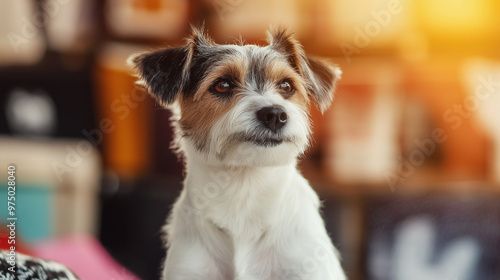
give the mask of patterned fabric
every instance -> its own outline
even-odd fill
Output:
[[[16,259],[15,268],[12,267],[11,256],[9,255],[9,251],[0,251],[0,280],[80,280],[68,268],[63,265],[55,262],[36,258],[17,253],[15,254]]]

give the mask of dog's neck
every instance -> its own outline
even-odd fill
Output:
[[[203,183],[209,185],[213,183],[221,185],[228,184],[236,184],[249,185],[249,187],[263,187],[271,184],[276,181],[277,182],[285,183],[292,175],[297,173],[296,164],[296,160],[287,165],[277,166],[261,166],[245,165],[241,166],[229,165],[207,161],[205,156],[192,147],[187,149],[183,149],[186,165],[187,180],[197,178],[201,178],[205,181],[195,183]],[[275,186],[267,186],[272,188]]]
[[[286,165],[272,166],[238,165],[231,165],[215,161],[212,159],[208,160],[206,154],[199,152],[189,141],[182,141],[180,146],[186,165],[186,173],[188,177],[201,177],[205,179],[205,183],[216,181],[215,183],[220,184],[216,178],[219,176],[226,177],[230,177],[234,180],[250,183],[258,178],[256,184],[265,183],[270,183],[274,181],[278,178],[281,182],[285,182],[286,178],[292,174],[296,174],[297,170],[296,166],[297,160],[295,159]]]
[[[273,167],[209,165],[198,155],[187,153],[186,158],[186,172],[187,176],[185,182],[186,193],[194,208],[209,219],[219,227],[226,230],[236,236],[248,239],[256,238],[274,222],[274,217],[283,217],[282,211],[288,211],[291,215],[294,209],[282,209],[279,205],[294,205],[293,201],[299,201],[298,193],[293,182],[302,178],[297,171],[295,164]],[[288,203],[282,203],[286,199]]]

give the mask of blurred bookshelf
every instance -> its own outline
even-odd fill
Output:
[[[142,279],[157,279],[163,256],[159,231],[182,182],[183,165],[169,148],[173,133],[168,122],[171,115],[134,84],[135,79],[125,61],[131,53],[167,46],[183,44],[192,24],[204,26],[217,43],[231,43],[241,37],[248,43],[265,44],[268,26],[284,26],[292,30],[308,54],[327,58],[340,66],[343,72],[332,108],[323,114],[311,107],[315,139],[298,166],[324,201],[323,215],[332,239],[339,249],[350,279],[428,279],[498,279],[500,275],[499,225],[500,183],[500,19],[495,13],[500,7],[495,0],[432,1],[380,0],[371,1],[241,0],[101,0],[43,1],[17,0],[0,2],[0,101],[0,133],[8,151],[19,138],[31,143],[63,143],[55,151],[83,140],[92,143],[98,156],[92,159],[99,167],[91,177],[100,179],[97,187],[89,189],[93,222],[84,227],[99,236],[102,243],[113,256]],[[67,195],[67,186],[33,172],[28,183],[51,182],[35,192],[43,201],[50,194]],[[412,230],[422,233],[429,256],[424,262],[400,248],[414,249]],[[138,196],[148,218],[138,217],[133,204]],[[128,220],[139,220],[145,231],[139,232],[127,227]],[[42,154],[50,163],[62,155],[55,152]],[[28,149],[21,148],[15,156],[29,158]],[[135,256],[150,253],[150,257],[139,262]],[[460,252],[464,259],[453,258],[449,252]],[[45,16],[46,22],[36,22],[36,15]],[[404,274],[404,269],[420,271],[413,275]],[[445,264],[460,268],[460,276]],[[61,225],[56,225],[53,232],[60,232]]]

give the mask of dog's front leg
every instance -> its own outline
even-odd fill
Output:
[[[162,280],[233,280],[233,268],[230,261],[232,257],[230,241],[222,232],[211,223],[204,219],[202,213],[192,206],[187,204],[185,196],[187,192],[183,191],[180,198],[174,206],[165,230],[169,246],[168,245],[167,254],[162,276]]]
[[[212,258],[204,246],[199,241],[186,239],[184,240],[175,240],[168,249],[164,268],[162,278],[164,280],[229,280],[228,270],[223,268],[219,262]]]
[[[318,242],[314,241],[309,243],[308,250],[305,250],[299,253],[300,257],[296,258],[293,267],[288,267],[287,276],[283,279],[292,280],[346,280],[346,277],[340,264],[340,261],[334,247],[330,244],[329,240],[326,240]],[[297,251],[293,254],[297,257]]]
[[[279,253],[273,250],[265,252],[266,251],[245,252],[245,260],[238,261],[238,254],[236,257],[235,267],[237,276],[234,280],[346,280],[346,277],[334,252],[333,251],[318,251],[310,254],[306,251],[296,252],[292,254],[282,255],[283,249]]]

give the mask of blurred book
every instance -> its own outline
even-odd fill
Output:
[[[141,38],[159,40],[173,40],[183,36],[188,27],[188,23],[190,10],[190,1],[174,0],[106,0],[105,16],[106,24],[112,34],[122,38]]]
[[[398,140],[402,106],[400,93],[402,77],[397,65],[376,60],[362,59],[344,66],[344,77],[340,82],[332,108],[325,117],[329,125],[327,129],[330,140],[326,145],[325,165],[331,178],[340,183],[353,184],[385,184],[386,180],[385,176],[386,172],[395,172],[400,151]]]
[[[307,31],[312,25],[313,18],[309,16],[312,11],[313,2],[296,0],[278,0],[274,1],[260,0],[247,1],[241,0],[204,0],[210,15],[208,23],[211,33],[225,42],[232,43],[231,38],[235,39],[241,37],[248,42],[262,41],[267,38],[266,32],[271,26],[278,27],[284,27],[293,32],[298,39],[310,35]]]
[[[16,213],[19,220],[18,234],[20,239],[28,243],[38,242],[61,235],[80,234],[96,234],[98,227],[98,195],[100,187],[101,171],[100,153],[89,142],[83,139],[78,140],[70,139],[46,140],[47,141],[21,139],[17,137],[5,137],[0,137],[0,165],[6,167],[11,165],[15,166],[16,198]],[[2,172],[0,176],[1,182],[6,182],[0,185],[0,199],[7,202],[7,172]],[[0,212],[1,223],[6,223],[7,213],[7,207]]]
[[[151,144],[152,118],[152,100],[146,90],[140,86],[135,85],[136,79],[133,74],[132,68],[126,64],[126,60],[132,54],[149,48],[144,46],[116,43],[107,43],[99,52],[95,71],[96,83],[96,103],[98,114],[98,126],[92,132],[94,138],[102,144],[104,160],[107,168],[115,172],[121,177],[134,178],[149,172]]]
[[[482,126],[488,131],[489,135],[493,138],[494,146],[489,158],[491,166],[491,177],[498,185],[500,182],[500,94],[500,63],[497,61],[493,61],[485,59],[471,59],[464,64],[464,78],[469,94],[469,95],[463,102],[466,110],[477,113]]]
[[[81,53],[87,51],[92,48],[95,39],[99,21],[98,15],[96,12],[97,4],[96,0],[47,0],[42,3],[41,9],[47,19],[46,28],[48,46],[51,50],[59,52]]]
[[[33,21],[33,16],[37,14],[38,8],[34,0],[4,0],[0,2],[0,66],[4,65],[19,64],[33,64],[37,62],[43,57],[46,48],[46,44],[43,31]]]

